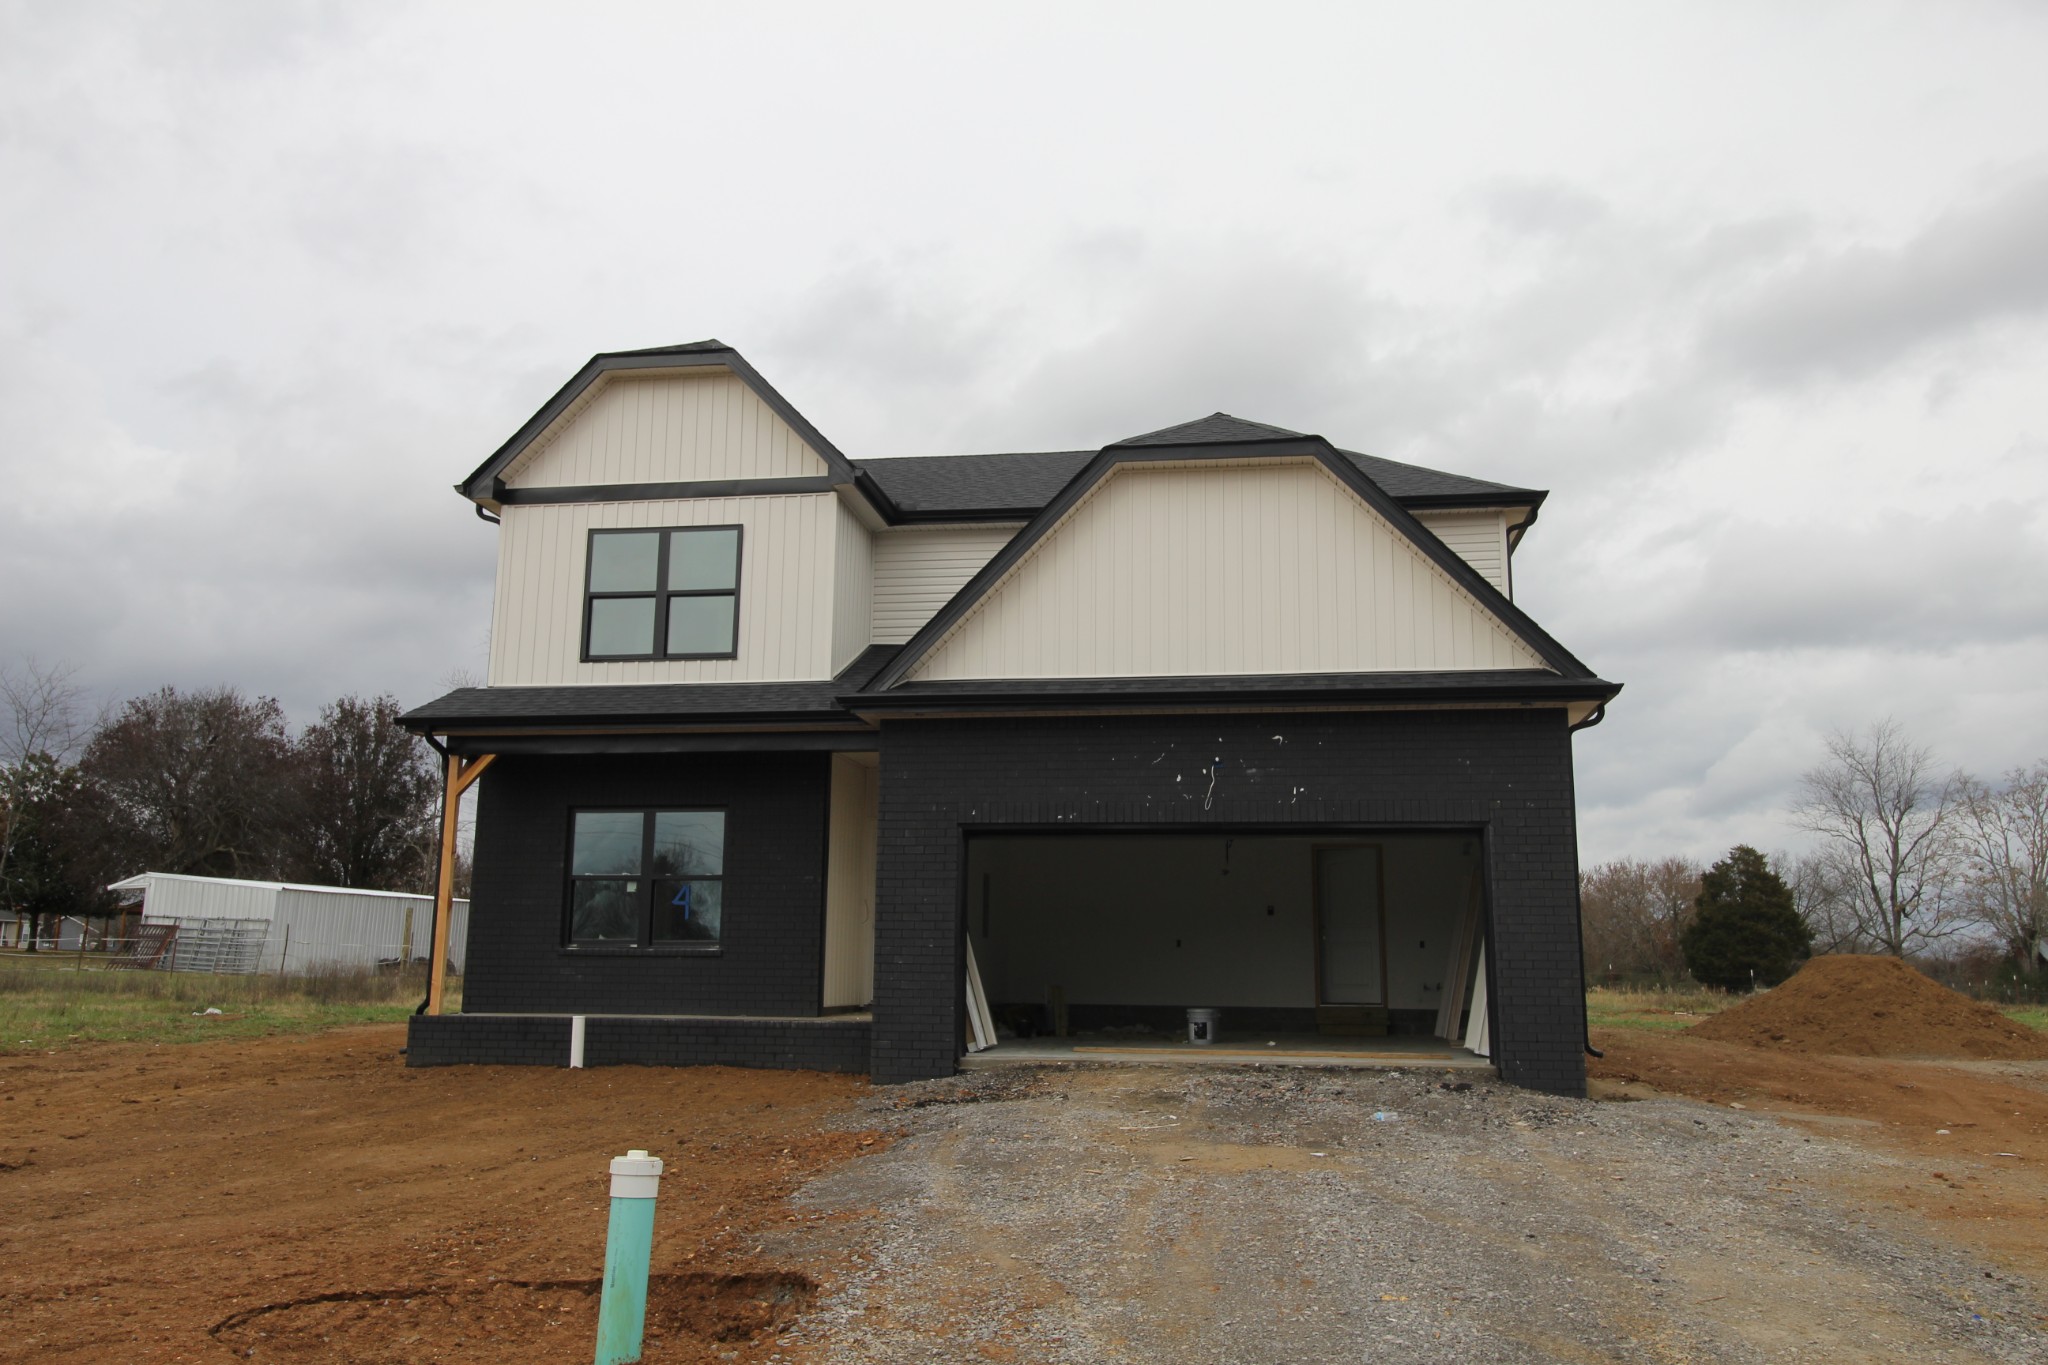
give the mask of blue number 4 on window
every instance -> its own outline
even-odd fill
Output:
[[[683,919],[688,920],[691,916],[691,884],[685,883],[680,886],[676,895],[672,900],[671,904],[683,910]]]

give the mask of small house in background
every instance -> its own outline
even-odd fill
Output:
[[[132,932],[133,915],[118,911],[109,915],[44,915],[34,938],[34,950],[43,952],[98,951],[109,947]],[[7,911],[0,913],[0,950],[27,950],[30,946],[32,921],[26,916]]]
[[[296,972],[388,966],[430,959],[435,898],[426,895],[149,872],[112,884],[108,889],[140,911],[139,925],[125,955],[132,966],[223,972]],[[468,923],[468,901],[454,900],[445,959],[456,973],[464,969]]]

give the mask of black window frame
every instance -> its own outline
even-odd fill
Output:
[[[582,610],[581,661],[588,662],[690,661],[736,659],[740,617],[739,604],[742,584],[745,526],[737,523],[681,526],[589,528],[586,538],[586,568]],[[671,589],[668,585],[671,543],[674,535],[715,531],[734,531],[733,586],[729,589]],[[601,535],[655,534],[659,536],[654,590],[598,591],[592,588],[596,540]],[[732,640],[725,652],[667,652],[669,603],[672,598],[730,597],[732,601]],[[655,652],[628,654],[594,654],[590,646],[595,601],[639,599],[652,598],[654,604]]]
[[[728,806],[667,804],[655,806],[631,805],[596,805],[572,807],[566,814],[561,939],[563,950],[584,953],[719,955],[724,947],[726,856],[731,818]],[[653,885],[662,878],[653,871],[656,819],[662,814],[717,814],[722,818],[719,872],[712,874],[695,873],[669,880],[719,882],[720,927],[717,939],[655,939]],[[638,874],[604,873],[579,875],[575,871],[575,844],[577,816],[587,814],[639,814],[642,820]],[[633,880],[638,882],[639,931],[634,939],[577,939],[575,935],[575,894],[577,882]]]

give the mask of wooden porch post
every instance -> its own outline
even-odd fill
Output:
[[[445,788],[431,958],[427,1014],[439,1016],[442,1012],[452,908],[452,885],[461,796],[495,759],[495,754],[484,754],[465,761],[461,756],[449,753]]]

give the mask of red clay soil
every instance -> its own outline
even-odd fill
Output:
[[[160,1046],[110,1045],[0,1057],[0,1362],[85,1363],[240,1361],[480,1365],[590,1360],[608,1209],[607,1159],[633,1146],[667,1161],[658,1213],[645,1361],[652,1365],[794,1357],[777,1333],[834,1274],[832,1265],[769,1263],[760,1252],[766,1230],[815,1220],[789,1209],[786,1196],[823,1169],[886,1145],[880,1134],[840,1130],[867,1082],[810,1073],[732,1070],[477,1068],[407,1070],[398,1055],[403,1029],[381,1026],[313,1037]]]
[[[1816,1055],[1700,1039],[1692,1029],[1677,1035],[1599,1028],[1592,1040],[1606,1055],[1588,1066],[1596,1097],[1617,1099],[1679,1095],[1810,1125],[1816,1135],[1870,1146],[1903,1164],[1872,1163],[1858,1191],[1872,1205],[1917,1215],[1954,1241],[1971,1246],[2034,1278],[2048,1277],[2048,1082],[2048,1062],[1939,1061]]]
[[[1687,1034],[1704,1039],[1795,1052],[1853,1056],[2027,1059],[2048,1058],[2048,1038],[1984,1004],[1941,986],[1899,960],[1882,956],[1834,955],[1815,958],[1783,984],[1689,1028]]]

